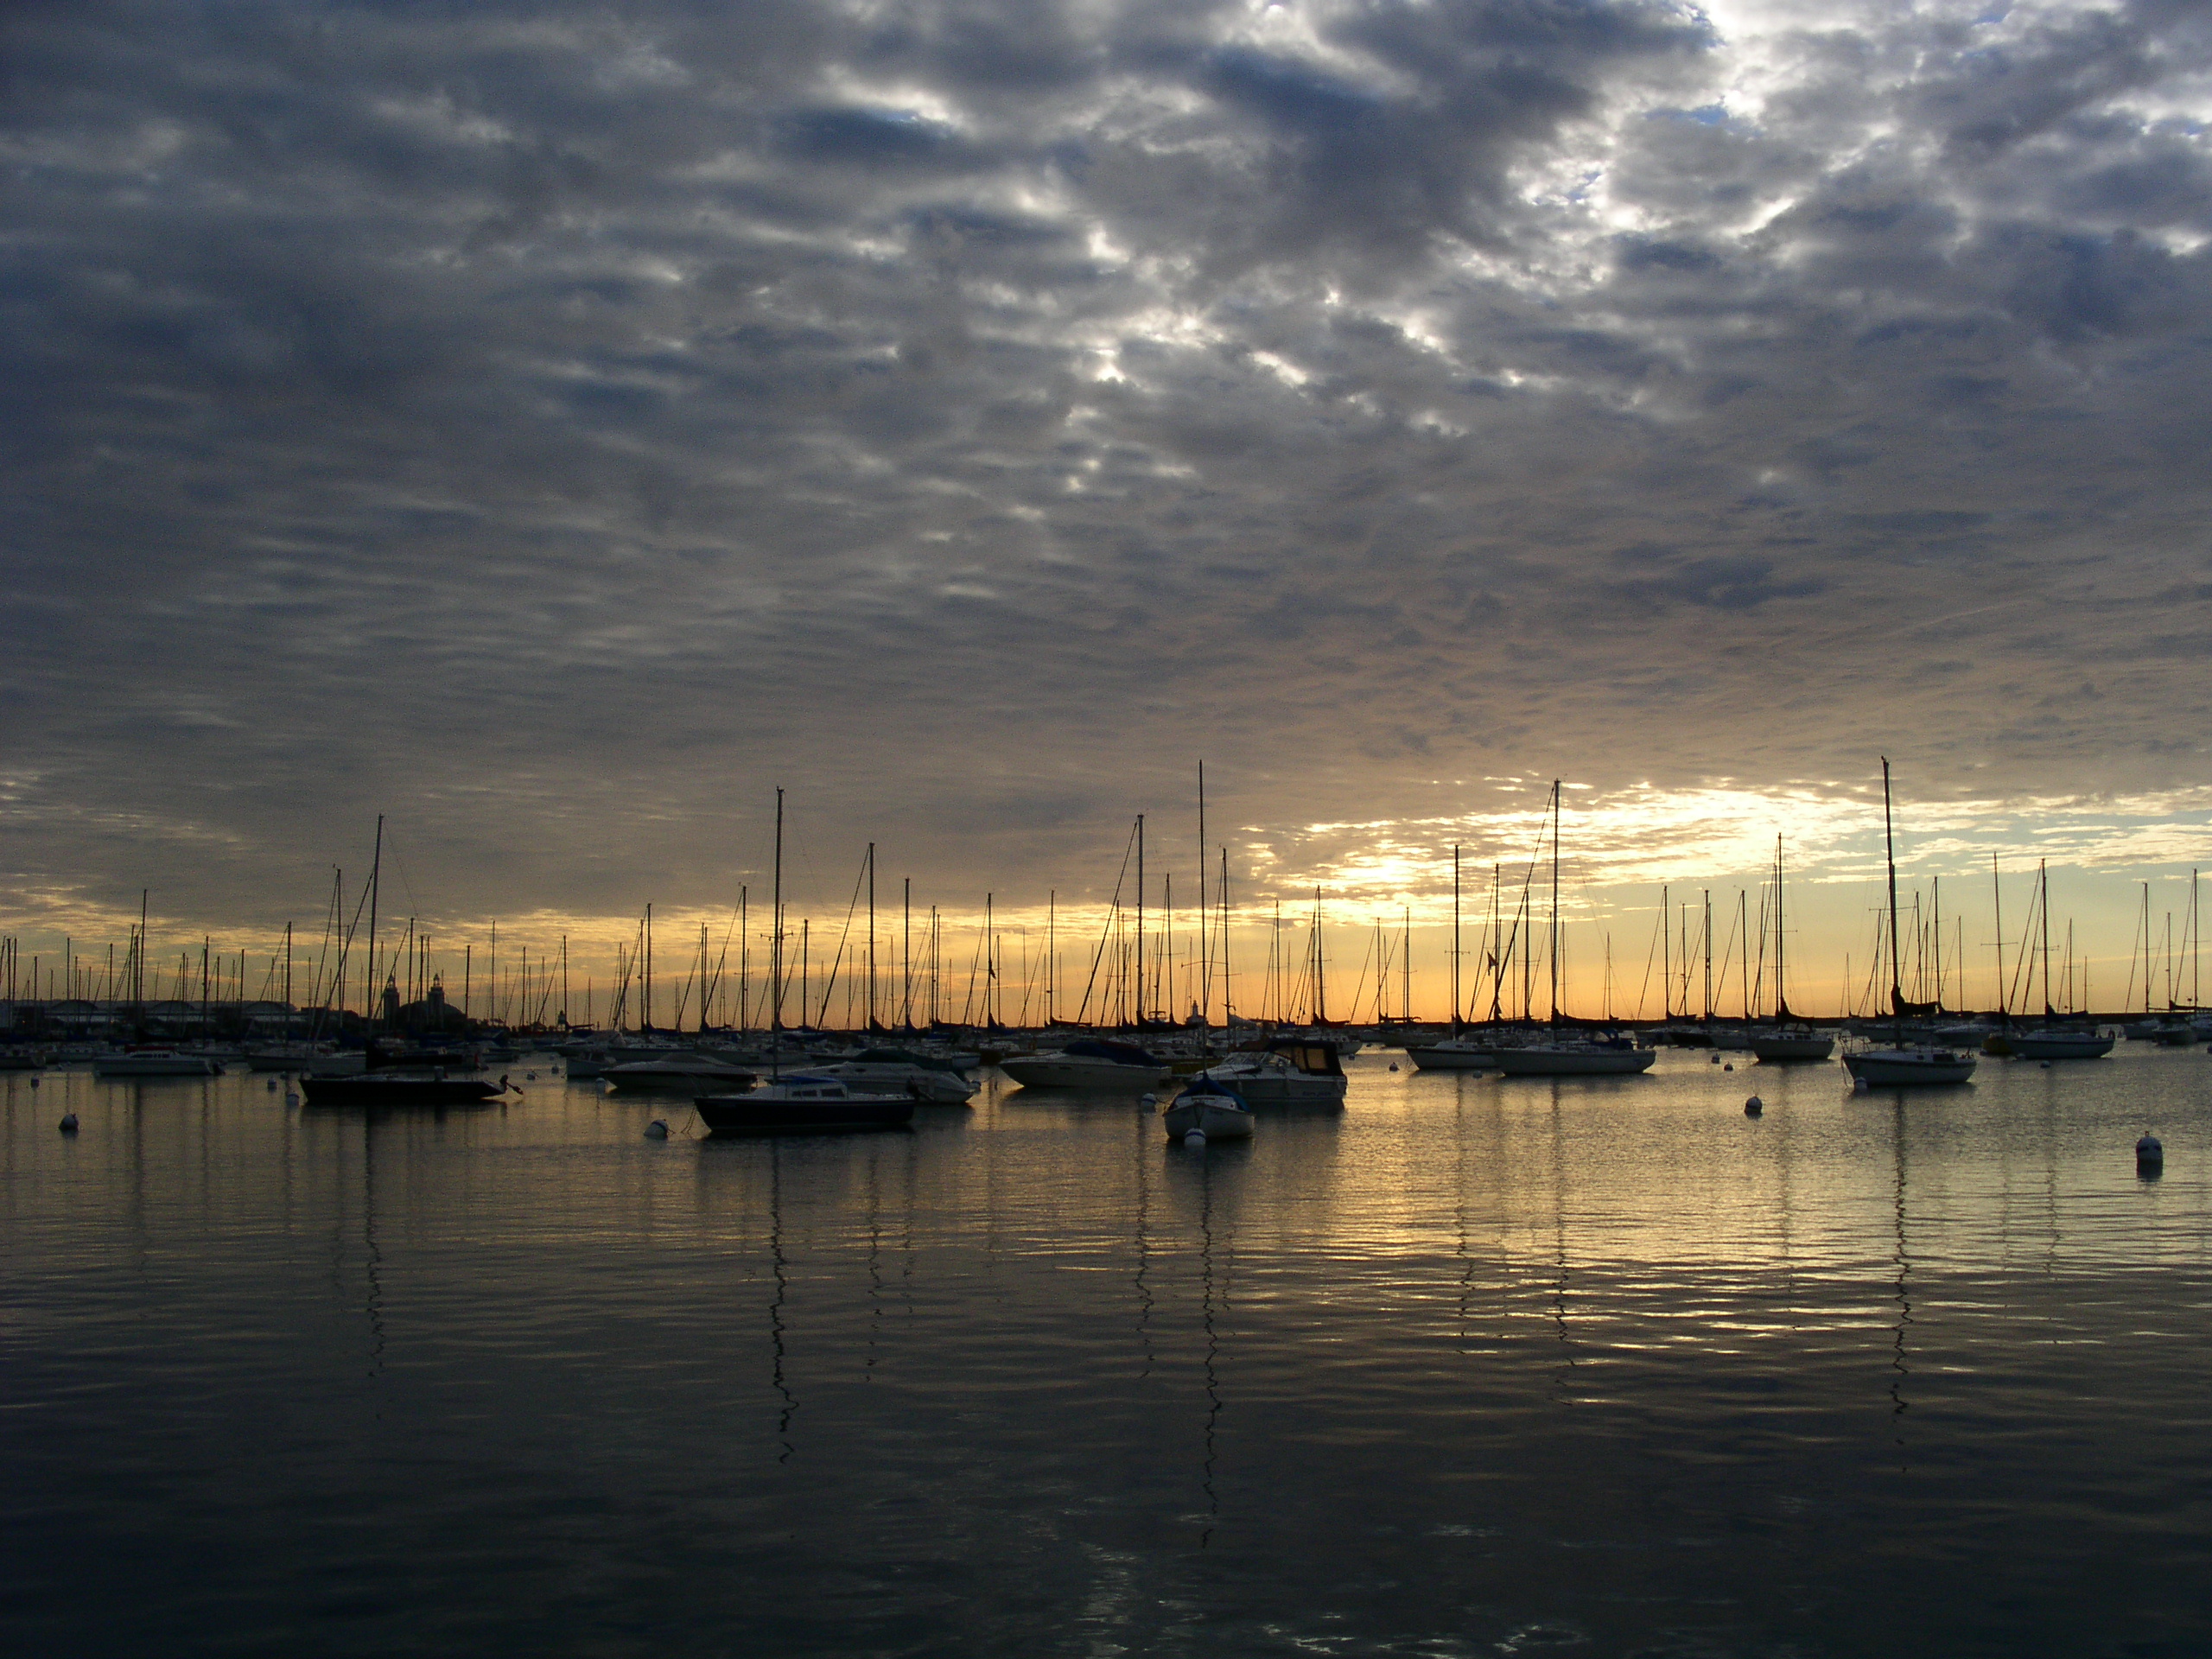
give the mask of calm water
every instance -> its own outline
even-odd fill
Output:
[[[2206,1239],[2212,1059],[2133,1046],[2108,1062],[2050,1068],[1987,1060],[1969,1090],[1851,1097],[1834,1066],[1780,1072],[1668,1052],[1648,1079],[1549,1083],[1389,1073],[1390,1055],[1363,1057],[1342,1116],[1265,1118],[1253,1145],[1189,1154],[1129,1103],[992,1089],[971,1109],[926,1109],[913,1134],[784,1143],[644,1141],[648,1119],[685,1113],[541,1077],[521,1104],[431,1116],[287,1110],[259,1077],[128,1085],[67,1073],[0,1084],[0,1643],[19,1655],[1365,1654],[2194,1654],[2212,1650],[2212,1266]],[[2168,1173],[2139,1181],[2130,1149],[2145,1127],[2166,1140]]]

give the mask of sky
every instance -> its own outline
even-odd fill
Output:
[[[1186,907],[1197,877],[1196,770],[1240,900],[1326,893],[1348,976],[1377,916],[1414,910],[1420,1006],[1440,997],[1451,863],[1525,865],[1556,777],[1579,1007],[1600,996],[1602,942],[1641,962],[1660,894],[1756,890],[1778,833],[1791,842],[1793,988],[1839,1000],[1880,900],[1879,760],[1896,766],[1907,887],[1943,877],[1966,950],[1993,954],[1988,855],[2025,892],[2037,857],[2099,977],[2127,971],[2148,880],[2158,930],[2211,848],[2212,11],[2188,3],[1151,3],[107,4],[71,0],[0,16],[0,925],[31,953],[121,938],[145,888],[164,950],[200,936],[264,954],[286,919],[313,931],[340,867],[353,906],[382,813],[402,910],[455,945],[503,926],[606,971],[645,906],[689,928],[766,889],[779,786],[794,905],[842,917],[862,855],[967,926],[984,896],[1025,928],[1051,903],[1095,918],[1139,813]]]

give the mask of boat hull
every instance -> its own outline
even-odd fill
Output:
[[[1529,1076],[1622,1076],[1637,1074],[1649,1070],[1656,1059],[1655,1049],[1611,1049],[1573,1050],[1541,1047],[1522,1049],[1501,1049],[1496,1056],[1497,1068],[1510,1077]]]
[[[1144,1091],[1170,1081],[1173,1073],[1167,1069],[1042,1055],[1027,1057],[1010,1057],[998,1063],[1001,1071],[1020,1086],[1067,1090]]]
[[[2097,1058],[2108,1055],[2115,1045],[2113,1037],[2089,1033],[2068,1033],[2013,1032],[2007,1039],[2010,1052],[2018,1058],[2032,1059]]]
[[[916,1103],[912,1096],[847,1097],[842,1099],[792,1100],[762,1095],[697,1096],[692,1102],[702,1124],[715,1135],[843,1133],[897,1128],[910,1125]]]
[[[1417,1071],[1479,1071],[1497,1069],[1496,1051],[1489,1048],[1457,1047],[1448,1045],[1410,1046],[1405,1051]]]
[[[439,1107],[485,1103],[505,1093],[505,1085],[477,1078],[412,1077],[370,1075],[350,1077],[303,1077],[300,1084],[308,1104],[320,1106],[392,1107],[397,1106]]]
[[[1254,1131],[1253,1115],[1217,1096],[1185,1096],[1180,1097],[1163,1113],[1163,1123],[1170,1140],[1179,1140],[1195,1128],[1203,1133],[1209,1141],[1251,1138]]]
[[[1970,1079],[1977,1064],[1972,1055],[1906,1051],[1872,1051],[1846,1055],[1843,1061],[1851,1077],[1872,1087],[1901,1087],[1964,1084]]]
[[[697,1095],[702,1090],[726,1089],[732,1090],[746,1089],[757,1080],[754,1074],[734,1068],[712,1070],[658,1065],[645,1061],[607,1068],[598,1073],[601,1081],[621,1092]]]
[[[1810,1035],[1807,1036],[1754,1036],[1751,1041],[1751,1052],[1762,1064],[1777,1064],[1821,1062],[1830,1059],[1834,1052],[1834,1038],[1827,1036]]]

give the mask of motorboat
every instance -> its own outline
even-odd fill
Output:
[[[1420,1071],[1484,1071],[1497,1069],[1495,1039],[1460,1036],[1446,1039],[1430,1045],[1410,1046],[1405,1050],[1412,1064]]]
[[[714,1057],[684,1051],[669,1051],[651,1059],[634,1060],[604,1068],[599,1075],[610,1086],[626,1092],[663,1092],[695,1093],[723,1090],[733,1091],[747,1088],[756,1080],[757,1073]]]
[[[1843,1062],[1851,1077],[1872,1087],[1885,1087],[1962,1084],[1969,1080],[1978,1063],[1973,1054],[1945,1047],[1900,1046],[1845,1052]]]
[[[2039,1060],[2103,1058],[2110,1053],[2115,1044],[2114,1036],[2089,1030],[2072,1030],[2058,1027],[2014,1030],[2005,1038],[2011,1052],[2018,1058]]]
[[[893,1128],[910,1124],[917,1101],[907,1092],[855,1094],[842,1079],[819,1074],[804,1074],[784,1077],[749,1091],[699,1096],[693,1103],[701,1121],[712,1135],[842,1132]]]
[[[483,1103],[504,1096],[511,1087],[504,1075],[495,1083],[479,1077],[447,1077],[442,1070],[421,1071],[410,1068],[374,1070],[352,1076],[304,1075],[299,1083],[307,1104],[316,1106],[447,1106]]]
[[[814,1074],[841,1079],[849,1087],[872,1093],[906,1093],[920,1102],[939,1104],[964,1104],[973,1097],[979,1085],[949,1063],[931,1060],[911,1052],[892,1048],[868,1048],[836,1065],[814,1067]]]
[[[1749,1046],[1755,1057],[1764,1065],[1828,1061],[1834,1052],[1835,1040],[1834,1035],[1817,1032],[1808,1026],[1795,1026],[1757,1028],[1751,1034]]]
[[[1349,1085],[1332,1042],[1324,1039],[1282,1039],[1262,1049],[1235,1052],[1198,1074],[1195,1082],[1208,1082],[1230,1089],[1248,1109],[1266,1106],[1310,1106],[1342,1108]]]
[[[1139,1091],[1172,1081],[1172,1070],[1156,1057],[1135,1045],[1104,1039],[1082,1039],[1067,1043],[1060,1050],[1026,1056],[1010,1056],[1000,1062],[1000,1068],[1020,1086],[1084,1090],[1126,1090]]]
[[[93,1062],[93,1075],[101,1077],[203,1077],[223,1075],[221,1063],[206,1055],[188,1053],[173,1048],[149,1047],[99,1056]]]
[[[1252,1138],[1255,1116],[1251,1104],[1238,1091],[1209,1072],[1195,1077],[1163,1113],[1163,1122],[1170,1141],[1179,1141],[1195,1131],[1209,1141]]]
[[[1519,1047],[1501,1047],[1495,1054],[1497,1067],[1507,1076],[1620,1076],[1638,1074],[1649,1070],[1656,1059],[1656,1050],[1638,1047],[1625,1038],[1602,1039],[1567,1039],[1533,1043]]]
[[[321,1057],[325,1052],[311,1043],[282,1043],[270,1047],[248,1050],[244,1056],[249,1071],[254,1072],[293,1072],[304,1071],[310,1061]]]

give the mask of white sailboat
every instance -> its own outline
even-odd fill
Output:
[[[1776,1014],[1775,1024],[1753,1030],[1749,1045],[1757,1059],[1764,1064],[1821,1062],[1832,1058],[1834,1047],[1834,1036],[1815,1031],[1808,1023],[1793,1015],[1787,1005],[1783,973],[1783,841],[1777,834],[1775,870]]]
[[[1554,779],[1551,803],[1554,822],[1549,951],[1550,1002],[1554,1035],[1548,1039],[1497,1049],[1493,1056],[1497,1068],[1507,1076],[1615,1076],[1639,1074],[1649,1070],[1656,1061],[1656,1050],[1636,1047],[1627,1038],[1570,1039],[1557,1035],[1560,1015],[1560,906],[1559,903],[1560,783]]]
[[[1889,896],[1888,923],[1891,964],[1892,969],[1892,1013],[1901,1024],[1897,1036],[1891,1046],[1867,1048],[1845,1053],[1844,1064],[1853,1079],[1882,1087],[1966,1083],[1977,1065],[1974,1056],[1946,1047],[1906,1045],[1902,1039],[1901,1022],[1907,1010],[1898,977],[1897,921],[1893,832],[1891,815],[1889,762],[1882,759],[1885,799],[1885,849]]]

